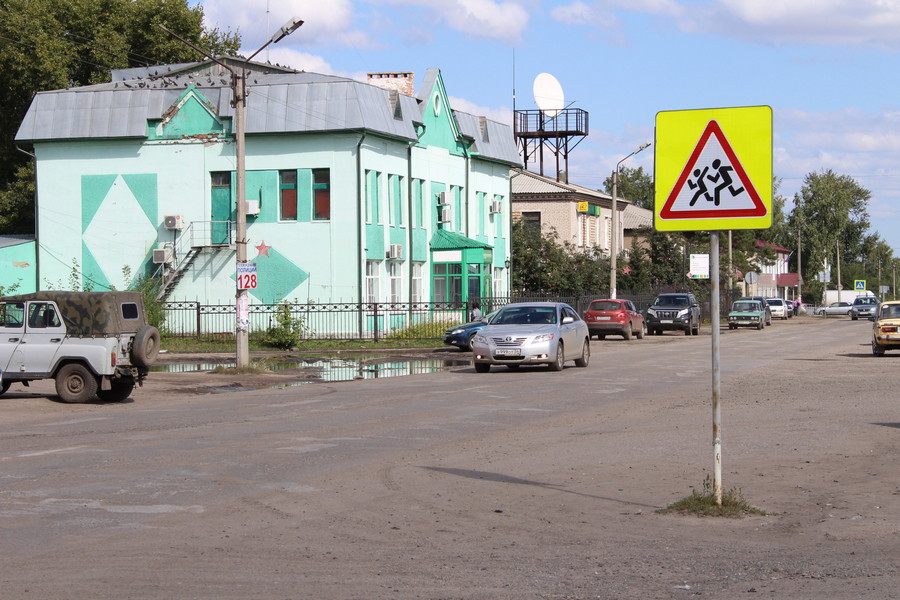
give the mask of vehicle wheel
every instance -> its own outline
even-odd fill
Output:
[[[97,392],[98,397],[102,400],[110,402],[121,402],[128,398],[132,392],[135,386],[134,380],[113,380],[111,383],[111,390],[105,390],[99,389]]]
[[[760,330],[764,329],[765,325],[764,321],[762,322],[761,322],[757,325],[757,329]]]
[[[884,348],[880,346],[873,340],[872,343],[872,349],[873,355],[878,356],[884,356],[885,352]]]
[[[563,369],[564,359],[564,348],[562,343],[560,342],[557,346],[556,356],[554,361],[548,365],[549,369],[553,371],[560,371]]]
[[[700,328],[699,321],[696,326],[692,330],[692,335],[697,336],[699,336],[700,332]]]
[[[858,314],[856,313],[851,313],[851,320],[858,320]]]
[[[729,324],[728,326],[729,330],[732,330],[736,328],[736,326],[732,324]]]
[[[146,325],[137,330],[132,343],[131,358],[132,364],[139,367],[149,367],[155,362],[160,348],[160,335],[158,330],[154,326]]]
[[[631,340],[632,338],[632,329],[630,324],[628,324],[628,325],[624,331],[623,331],[622,335],[625,340]]]
[[[637,339],[642,339],[644,338],[645,330],[645,325],[642,323],[639,328],[636,334]]]
[[[97,391],[98,383],[96,376],[83,365],[76,363],[71,363],[62,367],[55,378],[57,393],[64,402],[71,403],[83,403],[93,398]]]
[[[7,391],[11,385],[12,382],[8,380],[4,380],[0,386],[0,395],[1,395]]]
[[[575,360],[576,367],[587,367],[589,363],[590,357],[590,345],[588,340],[585,340],[581,357]]]
[[[690,325],[684,330],[684,334],[687,336],[690,336],[691,334],[691,329]]]
[[[597,336],[599,340],[605,340],[606,335],[604,334],[598,334],[598,336]]]
[[[486,363],[474,363],[475,371],[478,373],[487,373],[490,369],[490,364]]]
[[[659,336],[662,335],[662,330],[658,329],[655,329],[653,334]]]
[[[468,337],[465,347],[461,347],[460,350],[469,351],[473,350],[472,349],[472,341],[476,334],[474,333]]]

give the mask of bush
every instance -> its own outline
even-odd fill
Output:
[[[279,306],[274,318],[275,323],[267,330],[266,339],[266,343],[276,348],[283,350],[289,350],[298,346],[303,336],[305,330],[302,318],[293,316],[291,311],[292,307],[290,303],[286,302],[282,302]]]

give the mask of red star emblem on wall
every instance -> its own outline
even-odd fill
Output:
[[[629,274],[631,270],[630,267],[627,266],[622,269],[622,272],[627,275],[628,274]]]
[[[264,255],[269,256],[268,252],[271,248],[271,246],[266,245],[263,240],[260,245],[255,246],[258,252],[257,257]]]

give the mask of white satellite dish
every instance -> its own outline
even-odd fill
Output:
[[[535,79],[533,85],[533,92],[535,103],[545,116],[552,118],[556,117],[564,109],[564,96],[562,88],[557,79],[552,75],[548,73],[540,73]]]

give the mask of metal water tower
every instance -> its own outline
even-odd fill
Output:
[[[548,73],[541,73],[534,79],[533,94],[538,110],[514,110],[514,134],[523,159],[524,166],[527,171],[530,162],[538,162],[540,175],[544,175],[544,153],[545,147],[555,158],[555,177],[559,181],[563,170],[568,175],[568,155],[588,134],[588,113],[580,109],[566,107],[562,87],[554,76]],[[561,171],[560,161],[562,157],[564,167]]]

